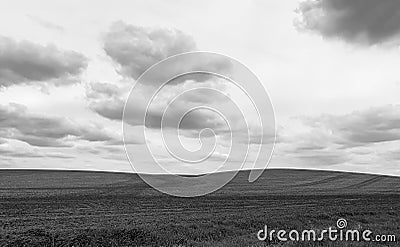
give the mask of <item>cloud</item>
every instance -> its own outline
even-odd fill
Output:
[[[294,165],[306,167],[327,167],[342,164],[351,161],[352,157],[347,150],[342,148],[337,144],[335,142],[337,138],[325,129],[315,126],[308,129],[304,129],[297,133],[291,133],[286,129],[281,129],[279,132],[279,142],[277,142],[275,149],[275,155],[281,159],[285,160],[285,165]],[[311,126],[306,123],[307,127]]]
[[[292,126],[287,126],[279,132],[279,141],[275,149],[275,155],[286,164],[290,164],[317,167],[341,165],[362,165],[375,163],[381,165],[394,164],[399,156],[397,147],[400,142],[400,105],[387,105],[383,106],[360,110],[341,115],[326,114],[318,116],[293,118]]]
[[[69,119],[62,117],[53,117],[30,113],[25,106],[16,104],[10,104],[7,106],[0,105],[0,137],[23,141],[33,146],[48,147],[63,147],[72,146],[72,141],[83,140],[95,142],[117,141],[117,137],[109,133],[100,126],[95,124],[89,124],[81,125]]]
[[[74,148],[80,153],[85,154],[89,153],[94,155],[99,156],[106,154],[119,154],[125,157],[125,150],[123,146],[122,147],[123,144],[119,145],[110,145],[112,146],[106,145],[78,145]]]
[[[152,65],[170,56],[185,52],[196,50],[196,45],[193,38],[179,30],[173,29],[149,28],[125,24],[124,22],[120,21],[113,24],[104,38],[104,49],[107,55],[111,57],[113,61],[119,65],[119,72],[123,75],[136,79],[147,69]]]
[[[146,127],[153,128],[160,128],[164,110],[169,106],[170,110],[165,116],[165,127],[175,127],[176,120],[183,116],[186,111],[192,107],[200,104],[220,104],[224,102],[226,98],[212,90],[198,89],[195,81],[191,79],[186,78],[187,80],[179,84],[174,84],[166,86],[160,91],[149,106],[147,113],[146,123]],[[89,108],[104,117],[113,120],[121,121],[126,99],[128,95],[130,87],[123,85],[114,85],[110,83],[93,83],[88,86],[86,95],[89,101]],[[206,111],[197,110],[187,115],[183,120],[180,128],[188,130],[221,127],[221,118]],[[126,119],[126,122],[133,126],[139,125],[143,125],[143,116],[139,113],[147,109],[147,103],[140,99],[135,106],[130,108],[130,117]],[[203,87],[215,88],[213,89],[224,91],[226,87],[226,82],[218,78],[214,78],[202,83]],[[145,95],[152,93],[152,90],[148,90],[147,86],[136,87],[137,91],[133,97],[141,98]],[[178,96],[175,102],[170,102]],[[189,90],[194,89],[194,91]]]
[[[298,159],[303,163],[311,166],[318,167],[323,167],[335,165],[342,164],[351,160],[351,157],[345,152],[341,152],[337,150],[320,150],[316,151],[308,151],[296,154],[296,158]]]
[[[391,42],[399,42],[400,34],[400,1],[396,0],[307,0],[300,3],[298,10],[300,17],[296,24],[299,28],[312,31],[318,33],[327,38],[339,38],[351,43],[370,45]]]
[[[347,147],[359,146],[377,143],[388,142],[400,140],[400,105],[389,105],[385,106],[377,107],[365,110],[352,112],[351,114],[341,115],[325,115],[318,117],[305,118],[304,122],[311,127],[319,129],[324,129],[329,132],[330,132],[334,142],[341,145],[346,148]]]
[[[55,24],[51,22],[45,20],[41,18],[36,16],[28,15],[27,17],[39,25],[47,29],[53,30],[61,32],[65,30],[62,26]]]
[[[0,156],[18,158],[51,158],[68,159],[72,159],[76,156],[55,152],[44,152],[38,149],[39,148],[34,148],[28,144],[26,143],[15,141],[10,141],[4,140],[4,142],[0,144]]]
[[[92,83],[88,85],[86,89],[86,93],[87,97],[93,99],[97,99],[107,97],[120,97],[127,94],[129,90],[129,87],[122,87],[118,85],[114,85],[111,83],[105,83],[95,82],[97,83]]]
[[[18,84],[31,84],[35,82],[41,82],[52,83],[56,85],[69,84],[75,81],[69,79],[80,74],[87,66],[87,59],[82,54],[72,51],[61,51],[53,45],[42,46],[28,41],[22,41],[18,42],[6,37],[0,37],[0,87],[6,87]]]
[[[384,158],[389,159],[387,160],[391,160],[400,161],[400,150],[398,147],[397,149],[389,150],[383,154]]]
[[[131,86],[126,84],[121,85],[109,83],[97,83],[89,83],[86,88],[86,96],[88,100],[90,109],[95,112],[101,116],[111,120],[116,120],[121,121],[122,119],[124,105],[129,93]]]
[[[119,73],[136,80],[144,71],[154,64],[170,56],[180,53],[197,50],[196,45],[192,37],[178,30],[172,29],[148,28],[125,24],[120,21],[113,24],[104,37],[104,49],[107,55],[117,64]],[[86,93],[89,103],[89,108],[105,118],[121,121],[124,107],[131,86],[122,83],[118,84],[108,83],[90,83]],[[183,68],[187,71],[196,70],[205,70],[210,66],[218,71],[230,71],[233,67],[229,61],[215,57],[205,57],[199,60],[192,57],[178,63],[171,67],[161,69],[158,74],[154,73],[142,80],[135,86],[135,90],[140,90],[135,97],[142,97],[154,92],[154,86],[166,72],[172,73]],[[154,107],[150,107],[147,113],[146,126],[152,128],[160,128],[163,110],[172,98],[187,88],[188,83],[192,85],[200,82],[205,86],[209,83],[214,83],[216,79],[213,75],[196,73],[181,76],[172,80],[162,90],[163,102]],[[188,97],[182,97],[173,110],[166,118],[165,125],[173,124],[176,117],[182,116],[188,105],[217,101],[220,97],[202,93],[202,94],[192,94]],[[202,126],[207,126],[220,124],[212,117],[199,111],[185,118],[181,126],[184,129],[196,129]],[[127,122],[132,126],[143,125],[143,120],[140,112],[147,108],[147,104],[144,99],[134,106]]]
[[[125,102],[120,99],[106,99],[91,103],[90,108],[103,117],[113,120],[121,121]],[[193,129],[212,128],[220,126],[220,121],[216,121],[215,114],[209,114],[203,111],[196,111],[187,115],[183,120],[180,126],[181,129]],[[188,102],[180,101],[170,113],[165,115],[164,126],[167,127],[176,127],[174,124],[176,120],[183,116],[188,109]],[[146,127],[153,128],[161,128],[161,123],[164,109],[160,107],[160,108],[151,109],[147,112],[146,123]],[[131,117],[126,119],[126,122],[133,126],[139,125],[143,125],[143,118],[138,113],[148,107],[144,104],[135,106],[129,115]]]
[[[117,64],[119,73],[135,80],[146,70],[156,63],[171,56],[186,52],[196,51],[197,47],[192,37],[176,29],[148,28],[125,24],[120,21],[113,24],[104,38],[104,49],[107,55]],[[210,56],[204,54],[200,57],[196,55],[186,57],[164,66],[159,67],[156,73],[147,76],[139,82],[147,85],[153,85],[166,78],[170,79],[169,75],[175,75],[191,71],[208,71],[213,67],[213,71],[217,71],[221,74],[227,75],[231,71],[233,66],[229,60],[215,56]],[[198,82],[204,82],[209,80],[212,76],[198,73],[191,77]],[[183,76],[174,80],[171,84],[178,84],[188,80]]]
[[[124,102],[121,100],[117,99],[113,100],[109,100],[105,99],[104,101],[92,102],[90,105],[90,109],[91,109],[100,115],[111,120],[115,120],[122,121],[123,112],[124,106]]]
[[[3,156],[17,158],[43,158],[44,156],[35,152],[30,152],[14,150],[5,149],[1,147],[0,148],[0,155]]]
[[[148,111],[146,119],[146,127],[153,128],[161,128],[162,120],[164,121],[164,127],[171,128],[177,128],[177,120],[182,119],[179,125],[179,129],[184,130],[199,130],[207,128],[218,129],[225,125],[222,120],[215,113],[204,110],[197,110],[190,113],[186,115],[183,115],[187,112],[188,108],[183,106],[176,106],[173,110],[169,111],[170,113],[165,114],[163,120],[163,112],[155,110],[156,111]]]

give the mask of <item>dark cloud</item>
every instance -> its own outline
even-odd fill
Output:
[[[113,120],[122,121],[123,111],[125,102],[119,99],[113,99],[115,100],[107,99],[103,99],[105,100],[101,100],[90,103],[90,109],[102,116],[111,120]]]
[[[376,107],[361,111],[356,111],[350,114],[344,115],[325,115],[320,117],[308,118],[303,119],[306,124],[317,129],[324,129],[331,133],[331,140],[345,147],[349,147],[400,140],[400,105],[387,105],[389,106]]]
[[[172,110],[165,115],[165,127],[174,127],[176,120],[183,116],[190,107],[201,104],[222,104],[227,98],[223,94],[213,90],[201,89],[196,88],[196,82],[194,82],[192,77],[186,77],[185,82],[166,86],[161,90],[153,100],[147,112],[146,127],[153,128],[160,128],[164,110],[169,105]],[[116,85],[109,83],[93,83],[88,85],[86,94],[89,101],[89,108],[103,117],[113,120],[121,121],[126,100],[130,87],[123,85]],[[187,115],[183,120],[180,126],[181,129],[189,130],[206,128],[215,128],[221,126],[221,122],[218,116],[202,111],[196,111]],[[133,126],[139,125],[143,125],[143,117],[141,113],[148,107],[144,99],[136,102],[135,106],[130,108],[130,116],[126,118],[126,122]],[[213,78],[208,81],[202,84],[221,91],[226,89],[225,81],[217,80]],[[140,100],[146,94],[153,93],[152,90],[147,90],[148,86],[141,86],[140,90],[131,97],[139,97]],[[171,100],[179,96],[172,105]]]
[[[189,114],[184,118],[182,120],[180,127],[182,129],[189,130],[207,128],[215,128],[221,126],[221,121],[217,121],[218,117],[213,114],[208,114],[203,111],[196,111]],[[103,117],[113,120],[121,121],[125,102],[118,99],[112,100],[110,99],[91,103],[90,108]],[[146,127],[153,128],[161,128],[161,124],[163,115],[163,108],[158,109],[148,110],[146,117]],[[165,115],[164,126],[167,127],[176,127],[175,125],[176,119],[182,117],[187,110],[187,107],[183,107],[187,104],[181,101],[181,107],[177,107],[168,114]],[[141,109],[145,109],[146,105],[138,105],[132,110],[130,115],[131,117],[126,119],[126,122],[133,126],[139,125],[143,125],[143,119],[139,113]]]
[[[70,141],[77,140],[83,140],[97,142],[113,141],[117,138],[109,134],[100,126],[93,124],[81,125],[66,118],[56,117],[52,117],[29,113],[24,106],[16,104],[10,104],[7,106],[0,106],[0,137],[23,141],[33,146],[52,147],[63,147],[72,145]]]
[[[195,42],[190,36],[178,30],[140,27],[126,24],[120,21],[113,24],[104,38],[104,50],[118,66],[119,72],[123,75],[136,79],[147,69],[152,65],[170,56],[184,52],[196,50]],[[131,86],[106,83],[91,83],[86,91],[89,102],[89,108],[104,117],[113,120],[122,120],[124,106]],[[205,70],[210,66],[219,71],[229,71],[233,66],[223,58],[215,57],[205,57],[199,61],[193,57],[167,68],[161,68],[158,74],[152,74],[141,81],[142,91],[136,95],[141,98],[143,94],[153,93],[154,89],[147,89],[159,81],[165,71],[172,73],[183,68],[187,71],[198,70]],[[202,73],[196,73],[188,75],[183,75],[170,81],[162,90],[167,89],[167,95],[176,95],[184,89],[183,84],[200,82],[204,83],[216,81],[215,76]],[[182,115],[187,108],[183,106],[204,102],[215,101],[219,98],[212,95],[203,94],[199,95],[183,96],[180,101],[181,107],[177,107],[166,119],[166,125],[173,122],[175,118]],[[216,122],[210,116],[197,112],[185,118],[181,125],[181,129],[195,129],[201,126],[209,126]],[[168,102],[163,102],[158,107],[148,108],[146,126],[152,128],[160,128],[163,111]],[[142,125],[143,121],[140,112],[148,106],[144,101],[131,108],[130,118],[125,119],[131,126]]]
[[[111,27],[109,31],[104,38],[104,49],[107,55],[117,64],[119,73],[132,78],[136,80],[141,74],[153,65],[168,57],[182,53],[197,50],[196,45],[192,37],[176,29],[147,28],[126,24],[122,22],[116,22]],[[183,73],[181,72],[202,71],[217,71],[221,74],[227,75],[231,71],[233,66],[230,60],[216,56],[211,56],[208,54],[187,56],[166,65],[158,67],[157,71],[147,75],[146,78],[141,78],[140,83],[147,85],[153,85],[163,80],[173,79],[171,77]],[[203,73],[197,73],[191,78],[200,83],[208,80],[213,76]],[[180,76],[169,83],[174,84],[178,84],[187,80],[187,76]]]
[[[177,107],[168,113],[163,116],[163,111],[148,111],[146,118],[146,127],[153,128],[161,128],[162,120],[165,122],[163,127],[176,128],[178,127],[176,124],[178,120],[182,118],[182,120],[179,124],[179,129],[186,130],[200,130],[206,128],[214,129],[218,129],[224,127],[225,125],[222,119],[215,113],[204,110],[197,110],[185,115],[188,108],[184,107]]]
[[[104,39],[104,49],[107,55],[111,57],[120,67],[119,72],[124,75],[136,79],[148,68],[155,63],[160,61],[172,55],[190,51],[196,50],[196,46],[192,37],[178,30],[174,29],[148,28],[126,24],[120,21],[113,24]]]
[[[233,62],[225,57],[221,57],[215,54],[199,52],[197,53],[191,53],[184,56],[170,58],[167,63],[162,63],[157,66],[140,78],[139,83],[146,85],[161,85],[161,83],[168,82],[168,85],[175,85],[190,81],[201,83],[207,82],[211,80],[216,80],[216,75],[208,73],[210,71],[230,78],[235,70]]]
[[[45,81],[49,83],[54,80],[52,83],[59,85],[72,83],[74,80],[67,80],[81,73],[87,66],[87,59],[82,55],[73,51],[61,51],[54,46],[50,45],[44,46],[27,41],[22,41],[18,42],[6,37],[0,37],[0,87],[5,87],[17,84],[37,82],[41,82]],[[57,79],[64,79],[62,80],[55,80]]]
[[[310,30],[321,34],[322,36],[330,38],[339,38],[349,42],[370,45],[395,41],[399,41],[400,33],[400,1],[396,0],[306,0],[300,4],[298,11],[301,15],[301,19],[295,24],[302,29]]]
[[[94,99],[98,99],[106,97],[112,98],[110,97],[119,97],[123,95],[124,93],[127,94],[129,89],[129,87],[123,88],[120,87],[111,83],[92,83],[87,86],[86,90],[86,94],[88,98]]]

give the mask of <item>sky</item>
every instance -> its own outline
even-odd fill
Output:
[[[275,111],[276,145],[268,167],[322,169],[400,175],[400,24],[400,2],[396,0],[314,0],[294,1],[262,0],[240,1],[199,1],[191,0],[155,1],[38,1],[15,1],[2,3],[0,17],[0,168],[33,168],[132,171],[122,140],[122,115],[123,107],[132,87],[138,84],[140,92],[145,95],[151,91],[152,83],[137,83],[139,76],[152,65],[170,56],[189,51],[209,51],[233,57],[251,69],[258,77],[268,92]],[[200,85],[226,92],[250,115],[249,102],[227,81],[221,78],[188,76],[179,80],[165,88],[152,107],[153,121],[146,127],[132,120],[128,124],[132,134],[125,141],[126,145],[137,152],[134,162],[141,172],[153,172],[149,166],[154,160],[141,154],[148,144],[158,159],[173,173],[199,173],[214,171],[230,152],[223,119],[213,113],[200,111],[189,116],[179,135],[182,143],[189,149],[199,148],[199,134],[203,128],[216,128],[215,135],[205,136],[204,141],[216,142],[215,152],[205,164],[181,164],[167,154],[160,137],[160,112],[170,100],[183,91]],[[182,114],[183,107],[197,101],[214,106],[226,104],[226,98],[207,92],[197,92],[178,100],[172,116]],[[249,161],[254,160],[259,143],[255,141],[244,145],[249,147]],[[250,126],[250,139],[259,137],[259,126]],[[237,124],[233,126],[240,136],[249,129]],[[146,129],[146,144],[134,136]],[[175,132],[166,130],[166,138],[172,138]],[[243,168],[252,167],[249,162]]]

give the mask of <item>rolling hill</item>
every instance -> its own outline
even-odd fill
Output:
[[[225,187],[209,195],[193,198],[182,198],[165,195],[148,186],[137,174],[78,171],[16,170],[0,170],[0,177],[0,235],[0,246],[205,246],[282,246],[280,243],[260,242],[256,237],[256,232],[265,225],[282,229],[321,229],[334,225],[339,217],[347,219],[350,227],[363,227],[386,233],[399,233],[400,211],[400,177],[326,171],[279,169],[271,169],[264,172],[260,179],[253,183],[247,183],[248,171],[242,171]],[[329,246],[370,246],[363,243],[353,243],[349,245],[342,243],[333,243]],[[168,175],[155,175],[168,186]],[[285,243],[285,246],[297,246],[296,243]],[[311,242],[303,246],[313,246]]]

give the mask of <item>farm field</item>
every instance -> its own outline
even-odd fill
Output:
[[[148,186],[137,174],[75,171],[15,170],[0,170],[0,246],[252,246],[398,246],[398,242],[335,242],[323,241],[297,242],[261,241],[257,239],[257,232],[267,225],[270,229],[299,230],[311,229],[320,230],[336,226],[336,221],[340,218],[346,219],[348,223],[347,229],[369,229],[377,234],[393,234],[400,238],[400,178],[396,177],[341,172],[285,169],[269,169],[254,183],[247,183],[249,171],[242,171],[225,187],[209,195],[193,198],[181,198],[165,195]],[[156,175],[162,180],[168,181],[168,175]]]

